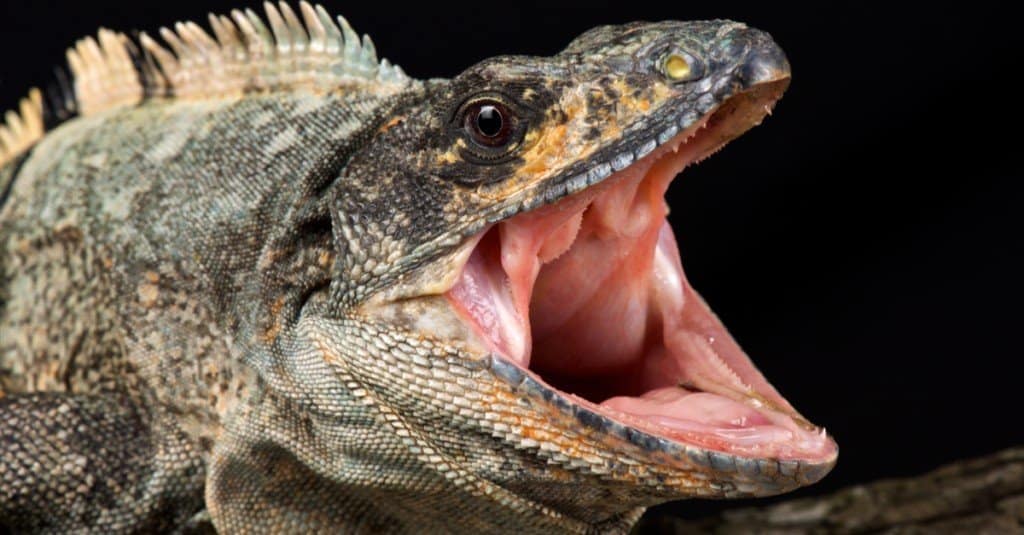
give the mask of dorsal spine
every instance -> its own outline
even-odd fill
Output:
[[[42,93],[34,87],[26,97],[21,100],[17,111],[9,111],[3,116],[4,122],[0,124],[0,168],[29,148],[44,135],[43,110]]]
[[[83,38],[67,51],[67,61],[72,74],[75,110],[80,115],[90,115],[156,98],[195,99],[232,98],[251,92],[296,91],[327,92],[353,85],[380,85],[403,86],[410,80],[401,69],[385,60],[378,61],[374,45],[368,36],[359,37],[343,17],[332,18],[322,6],[302,1],[297,14],[287,3],[265,3],[266,22],[252,10],[233,10],[229,16],[210,14],[208,18],[212,36],[193,22],[178,22],[172,29],[160,28],[163,45],[145,33],[140,34],[137,43],[122,33],[101,29],[96,37]],[[18,111],[8,112],[0,126],[0,167],[14,159],[43,137],[45,105],[40,92],[34,88],[21,103]]]

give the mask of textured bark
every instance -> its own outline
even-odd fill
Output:
[[[667,533],[679,534],[702,533],[730,534],[747,533],[786,534],[852,533],[949,534],[1024,533],[1024,447],[1017,447],[986,457],[955,462],[919,477],[879,481],[847,488],[831,495],[795,500],[767,507],[730,510],[718,516],[692,521],[671,518],[649,519],[638,526],[638,533]]]

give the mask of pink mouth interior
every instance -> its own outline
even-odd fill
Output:
[[[709,154],[723,143],[712,116],[710,123],[694,126],[601,183],[551,205],[519,215],[493,226],[481,236],[456,285],[446,294],[450,302],[493,351],[530,372],[567,397],[621,423],[680,442],[737,455],[820,461],[834,457],[837,447],[822,431],[807,423],[765,379],[685,278],[673,233],[666,220],[665,193],[672,179],[687,165]]]

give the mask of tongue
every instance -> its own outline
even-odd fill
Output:
[[[725,443],[745,447],[771,442],[784,442],[794,439],[794,432],[778,424],[753,408],[715,394],[705,393],[693,393],[678,387],[665,387],[650,391],[639,397],[616,397],[601,403],[603,407],[620,411],[629,415],[642,417],[645,421],[669,430],[672,435],[696,435],[698,443],[721,448]]]

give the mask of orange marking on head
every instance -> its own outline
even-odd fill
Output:
[[[383,133],[397,125],[401,123],[405,120],[405,116],[398,116],[393,118],[383,125],[378,129],[378,133]]]
[[[550,164],[563,158],[567,137],[567,128],[564,124],[546,128],[537,141],[523,156],[525,162],[523,166],[519,168],[517,174],[529,180],[533,176],[543,175],[550,170]]]
[[[620,115],[632,116],[639,115],[639,112],[645,112],[649,111],[651,107],[650,99],[634,97],[631,93],[623,93],[618,100]]]

